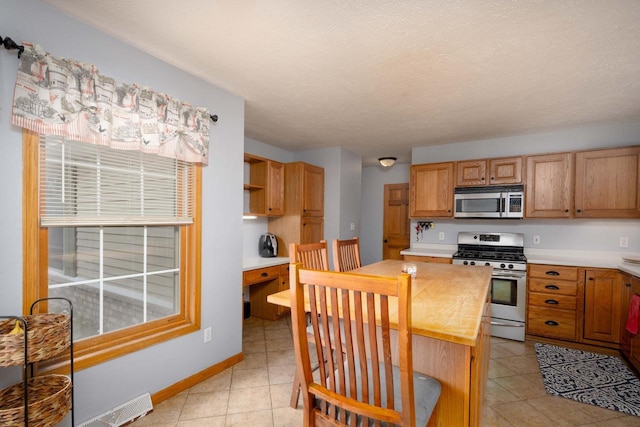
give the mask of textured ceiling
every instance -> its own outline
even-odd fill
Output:
[[[363,156],[365,165],[386,154],[409,162],[412,147],[523,134],[600,123],[640,120],[640,0],[407,0],[401,1],[357,0],[46,0],[51,5],[95,27],[245,99],[245,136],[289,150],[341,146]]]

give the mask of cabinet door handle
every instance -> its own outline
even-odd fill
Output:
[[[593,281],[595,279],[593,277],[589,277],[588,279],[589,281]]]
[[[581,209],[577,209],[577,212],[580,213],[581,213]]]
[[[555,290],[559,290],[559,287],[555,285],[553,285],[549,284],[551,285],[546,285],[545,287],[546,289]]]
[[[564,212],[567,213],[569,212],[569,209],[565,209]]]
[[[558,322],[551,320],[549,320],[545,322],[546,325],[553,326],[558,326]]]
[[[559,272],[555,271],[549,271],[545,272],[546,275],[555,276],[559,276],[560,274]]]
[[[261,277],[267,277],[268,275],[268,273],[267,272],[263,272],[262,274],[261,272]]]
[[[546,300],[545,301],[546,304],[551,304],[556,305],[560,303],[556,300],[550,299]]]

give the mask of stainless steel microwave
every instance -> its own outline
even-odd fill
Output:
[[[524,193],[522,185],[511,185],[508,186],[460,187],[455,189],[454,200],[455,207],[454,218],[501,218],[514,219],[523,218],[524,202]]]

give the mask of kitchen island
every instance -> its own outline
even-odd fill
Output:
[[[463,426],[480,426],[490,355],[490,323],[490,284],[492,269],[488,267],[469,268],[462,266],[416,262],[417,270],[416,278],[412,282],[412,321],[414,370],[438,379],[442,385],[442,393],[436,409],[436,425],[444,427]],[[356,273],[394,277],[401,273],[403,261],[386,260],[352,271]],[[268,296],[266,301],[282,306],[290,307],[289,292],[283,291]]]

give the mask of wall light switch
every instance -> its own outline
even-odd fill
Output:
[[[204,343],[208,342],[212,340],[212,328],[210,327],[204,329]]]
[[[627,237],[620,237],[619,240],[619,247],[624,248],[628,248],[629,244],[629,238]]]
[[[533,244],[535,245],[539,245],[541,242],[541,237],[538,235],[534,235],[533,238]]]

